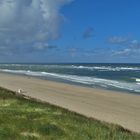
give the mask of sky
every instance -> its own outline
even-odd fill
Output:
[[[0,63],[65,63],[70,62],[103,63],[140,63],[140,7],[140,0],[1,0],[0,3]]]

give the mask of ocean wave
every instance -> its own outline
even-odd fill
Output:
[[[140,88],[139,81],[140,79],[136,79],[139,80],[134,83],[125,82],[121,81],[105,79],[93,77],[83,76],[72,75],[62,74],[54,73],[42,72],[38,72],[27,70],[28,71],[24,70],[14,70],[4,69],[0,69],[0,71],[5,72],[13,73],[18,74],[23,74],[31,76],[36,76],[45,77],[56,78],[65,80],[77,83],[79,83],[92,86],[98,86],[108,88],[115,88],[131,91],[138,92],[138,93],[140,92]]]
[[[140,71],[140,67],[131,67],[125,66],[127,67],[115,66],[117,67],[113,66],[87,66],[79,65],[81,66],[73,65],[44,65],[44,67],[53,68],[60,68],[64,69],[62,68],[71,69],[82,69],[93,70],[108,71]]]
[[[71,66],[71,68],[80,69],[84,69],[95,70],[108,71],[140,71],[140,67],[119,67],[105,66]]]
[[[103,65],[99,66],[93,65],[94,66],[90,65],[92,66],[86,65],[69,65],[65,64],[67,65],[53,64],[50,65],[46,64],[41,65],[37,64],[29,64],[31,65],[25,64],[0,64],[0,66],[4,66],[5,68],[12,67],[19,68],[21,67],[38,68],[40,67],[46,69],[46,68],[59,69],[80,69],[87,70],[96,71],[94,70],[101,71],[140,71],[140,66],[111,66]]]

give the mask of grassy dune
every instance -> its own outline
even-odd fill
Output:
[[[23,98],[22,96],[18,96],[14,93],[10,91],[0,88],[0,140],[140,140],[140,134],[136,134],[128,131],[116,125],[108,124],[94,120],[94,119],[87,118],[61,108],[57,107],[44,103],[40,103],[36,101]]]

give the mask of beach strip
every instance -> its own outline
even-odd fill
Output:
[[[73,85],[45,80],[29,76],[24,76],[4,73],[0,73],[0,87],[3,87],[17,92],[20,88],[24,95],[44,101],[67,109],[89,117],[95,118],[95,119],[103,121],[120,125],[125,128],[135,132],[140,132],[140,96],[138,95],[118,92],[91,88]]]

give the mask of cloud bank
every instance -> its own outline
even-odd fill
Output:
[[[60,36],[59,31],[61,23],[63,20],[63,16],[60,12],[61,8],[66,4],[70,3],[73,0],[1,0],[0,3],[0,52],[3,53],[1,52],[8,54],[8,53],[12,53],[18,50],[21,51],[27,50],[32,48],[36,50],[35,46],[37,46],[37,50],[41,48],[41,50],[50,45],[45,45],[45,47],[38,47],[38,44],[47,44],[48,41],[53,40],[59,37]]]
[[[125,56],[123,57],[128,56],[135,56],[140,55],[140,42],[137,40],[135,39],[131,40],[133,39],[128,39],[127,37],[113,36],[115,37],[110,37],[108,41],[110,44],[115,45],[119,45],[123,47],[120,49],[116,49],[118,50],[114,51],[112,55],[115,56]]]

